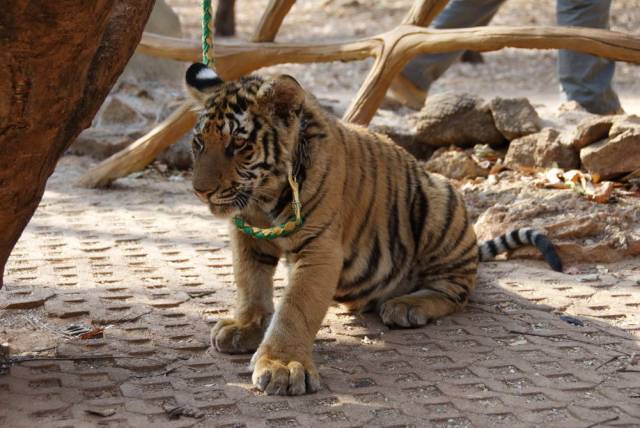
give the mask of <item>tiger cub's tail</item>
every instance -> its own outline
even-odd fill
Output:
[[[491,260],[499,254],[528,245],[533,245],[537,247],[547,262],[554,271],[562,272],[562,263],[551,241],[543,234],[539,231],[531,228],[521,228],[515,229],[496,238],[479,243],[480,261],[486,261]]]

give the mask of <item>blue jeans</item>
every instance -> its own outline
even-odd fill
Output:
[[[562,90],[568,100],[574,100],[590,112],[598,114],[608,114],[618,112],[621,108],[618,97],[611,85],[616,63],[601,57],[560,49],[558,56],[558,75]],[[432,26],[439,29],[481,26],[488,24],[505,0],[452,0],[434,21]],[[611,0],[556,0],[557,24],[564,26],[577,26],[608,29],[609,13]],[[408,63],[402,74],[423,90],[428,90],[433,81],[443,74],[449,66],[460,58],[462,52],[419,55]]]

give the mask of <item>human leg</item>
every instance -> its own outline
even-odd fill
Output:
[[[601,57],[560,49],[558,57],[558,74],[562,90],[567,99],[576,101],[587,110],[597,114],[612,114],[620,111],[621,107],[619,99],[612,87],[612,80],[615,69],[615,62]],[[559,25],[598,28],[608,29],[611,0],[557,0],[557,21]]]
[[[432,27],[437,29],[460,28],[487,25],[505,0],[452,0],[434,21]],[[462,55],[462,51],[444,53],[420,55],[409,62],[401,74],[423,91],[427,91],[432,83],[445,72],[448,67]]]

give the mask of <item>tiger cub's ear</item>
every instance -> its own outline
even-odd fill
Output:
[[[278,116],[284,119],[288,117],[291,113],[299,111],[305,99],[306,93],[300,84],[292,76],[282,74],[266,82],[259,90],[257,96],[260,104],[264,105],[271,110]]]
[[[186,70],[185,81],[188,92],[193,98],[201,104],[204,104],[206,100],[210,95],[215,87],[223,83],[222,79],[215,73],[215,71],[204,64],[200,63],[194,63]]]

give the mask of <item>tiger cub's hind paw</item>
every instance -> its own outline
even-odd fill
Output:
[[[241,324],[236,320],[232,319],[224,319],[217,322],[211,332],[211,344],[218,352],[233,354],[254,352],[261,343],[264,333],[265,328],[261,325],[257,323]]]
[[[442,317],[458,310],[460,306],[455,304],[443,296],[435,293],[427,293],[419,292],[408,295],[397,297],[389,300],[383,303],[379,311],[381,317],[384,324],[389,326],[396,327],[412,328],[424,326],[431,321]]]

